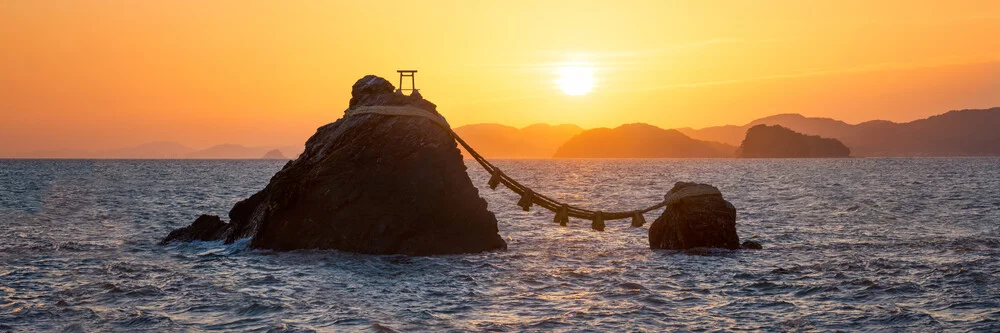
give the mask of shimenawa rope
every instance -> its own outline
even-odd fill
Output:
[[[366,114],[419,117],[430,120],[444,130],[458,142],[491,176],[488,184],[491,189],[495,189],[499,184],[503,184],[521,197],[517,205],[527,212],[532,205],[536,204],[555,213],[554,222],[564,226],[568,223],[569,217],[584,219],[592,221],[591,226],[594,230],[603,231],[605,227],[605,221],[632,218],[631,227],[640,227],[646,223],[643,214],[663,207],[669,204],[668,198],[661,202],[643,209],[629,211],[611,212],[595,211],[577,207],[563,203],[536,192],[514,180],[483,157],[451,129],[445,118],[422,109],[408,106],[360,106],[345,111],[345,117]]]

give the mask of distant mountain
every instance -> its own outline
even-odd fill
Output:
[[[98,158],[123,159],[170,159],[183,158],[195,150],[176,142],[154,142],[132,147],[124,148],[103,152],[96,154]]]
[[[736,147],[724,144],[693,139],[676,130],[665,130],[655,126],[641,123],[621,125],[615,129],[603,128],[592,129],[583,132],[570,139],[557,150],[553,157],[562,158],[676,158],[699,157],[732,157]]]
[[[809,158],[832,157],[850,157],[850,151],[846,146],[836,139],[824,138],[814,135],[807,135],[799,133],[778,125],[757,125],[748,130],[745,138],[736,153],[738,157],[749,158]]]
[[[755,120],[743,126],[728,125],[700,129],[684,128],[668,131],[644,124],[623,125],[651,137],[677,141],[687,149],[706,145],[719,154],[697,153],[698,157],[713,156],[734,156],[736,146],[741,144],[750,128],[759,125],[778,125],[799,133],[837,139],[849,148],[853,156],[1000,156],[1000,106],[989,109],[960,110],[905,123],[876,120],[853,125],[835,119],[807,117],[797,114],[780,114]],[[486,158],[547,158],[555,156],[586,156],[601,155],[627,157],[651,156],[676,157],[691,153],[680,148],[664,147],[659,143],[632,147],[625,133],[613,133],[623,127],[612,130],[605,128],[586,131],[575,125],[559,125],[535,124],[520,129],[498,124],[475,124],[454,128],[456,132]],[[303,152],[303,146],[267,147],[249,147],[233,144],[219,145],[197,151],[175,142],[154,142],[137,146],[106,151],[52,150],[15,153],[8,156],[17,158],[167,158],[222,159],[258,159],[276,148],[286,157],[294,158]],[[595,141],[609,148],[619,144],[620,151],[586,152],[583,147],[574,147],[570,139],[586,133],[579,141],[598,135],[607,135],[608,144]],[[557,153],[564,144],[569,144],[564,152]],[[694,144],[684,138],[699,142]]]
[[[967,156],[1000,155],[1000,122],[1000,107],[995,108],[951,111],[944,114],[905,123],[897,123],[881,120],[871,121],[853,125],[840,121],[827,118],[810,118],[795,114],[784,114],[759,119],[743,126],[727,126],[711,127],[697,130],[688,128],[677,129],[694,138],[732,144],[741,142],[750,128],[759,124],[779,125],[800,133],[838,139],[852,150],[852,156]]]
[[[273,149],[264,154],[261,158],[262,159],[288,159],[281,151],[277,149]]]
[[[237,144],[221,144],[201,150],[195,151],[185,155],[185,158],[192,159],[258,159],[274,149],[273,147],[248,147]]]
[[[489,124],[482,124],[464,125],[453,130],[475,149],[479,153],[487,158],[550,158],[556,152],[557,148],[570,138],[584,130],[577,125],[561,125],[535,124],[519,129],[508,125]],[[463,151],[463,155],[469,158],[468,154]]]

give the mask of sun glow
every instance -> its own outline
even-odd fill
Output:
[[[591,67],[573,64],[560,67],[558,70],[559,77],[556,81],[560,88],[565,94],[573,96],[584,95],[588,93],[593,89],[595,81],[594,75],[594,69]]]

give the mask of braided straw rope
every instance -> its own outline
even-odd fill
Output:
[[[345,117],[366,114],[372,114],[392,116],[404,116],[426,118],[444,130],[458,142],[491,176],[490,187],[494,189],[498,184],[502,184],[522,197],[518,204],[526,211],[533,203],[556,213],[555,222],[565,225],[569,217],[573,217],[592,221],[592,229],[604,231],[604,221],[632,218],[632,227],[640,227],[645,223],[643,214],[664,207],[670,203],[666,200],[643,209],[629,211],[609,212],[588,210],[563,203],[536,192],[514,180],[484,158],[452,130],[444,117],[425,110],[410,106],[360,106],[345,111]]]

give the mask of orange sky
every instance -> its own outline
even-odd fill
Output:
[[[349,99],[351,83],[369,72],[395,79],[396,68],[418,68],[417,84],[454,126],[492,121],[521,127],[536,122],[575,123],[586,128],[644,121],[664,128],[742,124],[774,113],[799,113],[857,122],[874,119],[907,121],[954,109],[1000,107],[1000,1],[452,1],[403,1],[398,3],[349,1],[223,1],[34,0],[0,2],[0,157],[32,150],[102,150],[156,141],[176,141],[199,149],[221,143],[268,146],[301,144],[317,127],[340,117]],[[595,68],[596,86],[588,95],[566,96],[555,84],[557,70],[566,62],[584,62]]]

